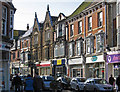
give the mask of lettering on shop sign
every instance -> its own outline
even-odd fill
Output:
[[[120,62],[120,54],[115,54],[113,55],[107,55],[107,62],[109,63],[116,62]]]
[[[97,56],[92,56],[91,60],[94,61],[98,60],[97,59]]]

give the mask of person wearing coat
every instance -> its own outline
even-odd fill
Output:
[[[114,86],[115,79],[113,78],[112,73],[109,79],[109,83],[113,86]]]
[[[119,74],[116,80],[116,83],[118,87],[118,91],[120,91],[120,76]]]
[[[22,85],[22,83],[21,78],[17,75],[19,74],[14,74],[16,75],[13,79],[13,84],[15,87],[15,92],[20,92],[20,85]]]
[[[33,79],[29,73],[25,81],[25,92],[33,92]]]
[[[33,80],[33,84],[34,92],[42,92],[43,88],[43,83],[44,85],[42,78],[41,79],[39,75],[38,77],[38,73],[36,73]]]

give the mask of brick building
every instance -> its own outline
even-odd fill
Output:
[[[4,2],[0,1],[0,56],[1,54],[0,59],[0,91],[5,90],[7,91],[10,88],[8,84],[9,84],[10,76],[9,69],[10,65],[9,67],[10,63],[10,48],[12,47],[13,43],[13,35],[14,15],[16,10],[13,4],[11,3],[13,2],[6,2],[8,1]]]
[[[109,46],[113,46],[114,44],[112,43],[114,39],[113,34],[110,34],[114,32],[113,24],[115,20],[115,3],[95,2],[83,2],[69,17],[67,20],[67,21],[69,25],[69,62],[68,62],[70,66],[70,76],[73,77],[77,76],[89,78],[87,77],[96,77],[105,78],[109,75],[107,73],[110,71],[107,71],[106,64],[105,55],[106,49],[109,49],[108,45]],[[111,14],[112,14],[112,16],[108,16]],[[111,8],[111,12],[110,10]],[[112,6],[114,7],[111,7]]]

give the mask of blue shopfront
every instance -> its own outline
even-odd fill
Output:
[[[114,51],[116,52],[112,52],[108,53],[107,57],[108,71],[108,78],[112,73],[114,77],[117,77],[120,73],[120,51]]]
[[[67,68],[66,63],[66,59],[56,59],[58,60],[53,60],[52,63],[52,75],[54,75],[56,77],[62,76],[67,74]]]

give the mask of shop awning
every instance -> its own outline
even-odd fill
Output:
[[[50,62],[43,62],[39,64],[36,64],[36,66],[42,66],[43,67],[50,66]]]

